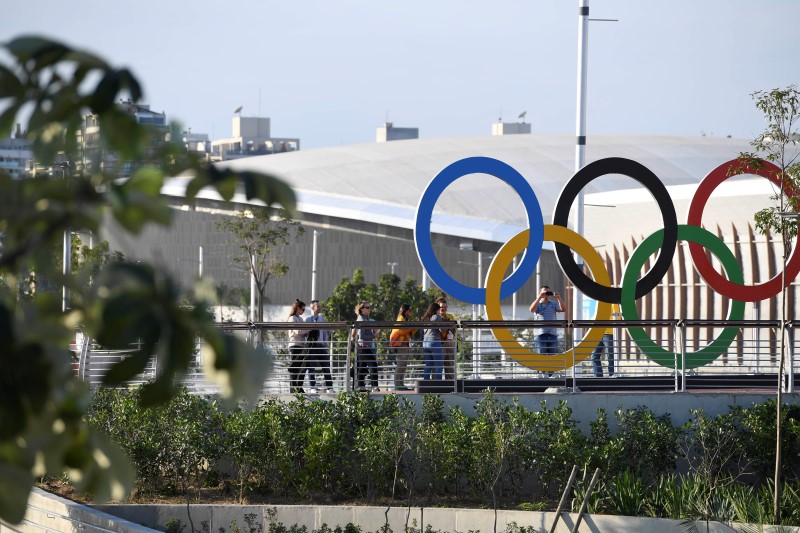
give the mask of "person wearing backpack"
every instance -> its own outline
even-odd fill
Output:
[[[319,368],[324,376],[325,393],[334,393],[333,384],[328,356],[329,336],[328,330],[321,328],[309,330],[306,340],[307,346],[307,352],[305,368],[307,369],[311,388],[309,392],[313,394],[317,392],[316,387],[315,371]],[[306,318],[304,322],[311,323],[325,323],[325,317],[320,313],[321,307],[318,300],[312,300],[309,305],[313,315]]]

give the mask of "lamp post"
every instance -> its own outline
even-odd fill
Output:
[[[318,248],[317,243],[318,236],[323,232],[315,229],[313,230],[312,249],[312,268],[311,291],[311,300],[316,300],[317,298],[316,288],[317,268],[317,252]]]
[[[589,19],[589,0],[579,0],[578,62],[577,95],[576,136],[575,170],[576,174],[585,164],[586,130],[587,84],[588,48],[588,22],[593,21],[614,22],[618,19]],[[584,193],[582,188],[577,197],[576,231],[580,236],[584,236]],[[582,316],[583,298],[580,289],[573,287],[573,317],[579,320]],[[576,328],[575,333],[576,337],[581,334]],[[583,263],[579,261],[581,268]]]
[[[71,273],[71,232],[68,227],[63,234],[63,253],[62,260],[64,281],[62,287],[62,313],[69,309],[70,290],[68,284],[68,278]],[[67,171],[70,167],[69,161],[65,161],[60,164],[60,169],[62,173],[62,179],[66,181],[69,187]]]

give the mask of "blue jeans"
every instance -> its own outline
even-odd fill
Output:
[[[595,377],[603,377],[602,366],[600,359],[604,348],[607,354],[608,366],[608,375],[610,376],[614,375],[614,363],[613,340],[613,334],[604,334],[602,338],[594,350],[591,356]]]
[[[554,354],[558,353],[558,338],[556,334],[548,333],[543,333],[537,336],[537,351],[541,354]]]
[[[423,345],[423,357],[425,365],[424,369],[423,378],[425,380],[433,379],[438,380],[442,380],[443,364],[443,355],[441,342],[437,340],[424,340]]]
[[[356,351],[357,383],[358,388],[365,388],[368,377],[372,388],[378,388],[378,372],[376,350],[374,347],[359,346]]]

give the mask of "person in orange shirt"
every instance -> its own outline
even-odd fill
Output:
[[[410,354],[410,338],[417,330],[413,328],[394,328],[390,335],[390,347],[392,352],[395,356],[396,366],[394,377],[394,385],[395,391],[408,391],[412,389],[405,386],[404,382],[407,365]],[[396,320],[397,322],[409,321],[411,317],[412,311],[410,304],[404,303],[400,307]]]

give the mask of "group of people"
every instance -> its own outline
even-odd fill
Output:
[[[538,297],[534,300],[529,310],[543,320],[548,321],[557,320],[557,313],[565,311],[565,307],[558,292],[545,285],[541,287]],[[601,358],[604,351],[607,355],[609,377],[619,376],[615,372],[613,342],[613,328],[608,328],[591,355],[594,377],[603,377],[603,372]],[[542,354],[554,354],[559,353],[557,330],[552,327],[543,327],[536,338],[536,350]],[[612,308],[614,319],[619,317],[618,306],[615,304]]]
[[[428,306],[420,321],[433,323],[422,330],[423,380],[454,380],[456,359],[455,320],[449,312],[446,298],[441,297]],[[291,393],[302,393],[304,379],[307,371],[311,393],[317,393],[317,377],[321,377],[325,392],[333,393],[333,382],[328,356],[329,331],[321,326],[317,328],[290,329],[289,334],[290,363],[289,368]],[[355,377],[359,391],[379,391],[377,349],[376,341],[381,331],[362,322],[372,322],[370,303],[363,301],[355,306],[356,326],[352,329],[351,340],[355,346]],[[392,330],[389,339],[389,352],[395,359],[394,386],[395,391],[411,391],[405,384],[406,373],[411,353],[411,339],[419,329],[400,325]],[[545,321],[556,320],[558,312],[563,312],[565,307],[558,292],[551,290],[549,286],[542,286],[538,296],[530,306],[530,311]],[[594,376],[603,377],[601,358],[603,351],[607,351],[609,376],[614,376],[613,332],[610,327],[592,353]],[[288,321],[298,323],[325,323],[318,299],[310,302],[311,315],[304,319],[306,304],[296,299],[292,306]],[[556,327],[542,327],[536,338],[536,350],[542,354],[559,354],[558,337]],[[396,322],[411,322],[413,313],[410,305],[404,302],[397,313]]]
[[[422,330],[424,371],[422,380],[453,380],[455,376],[455,354],[456,350],[454,317],[447,312],[448,307],[445,297],[440,297],[427,308],[420,321],[425,322],[448,322]],[[356,379],[359,390],[366,391],[368,384],[374,392],[379,390],[378,379],[377,353],[375,340],[379,333],[379,329],[357,324],[352,333],[352,339],[355,343],[356,353]],[[409,327],[397,327],[392,330],[389,339],[389,350],[395,361],[394,384],[395,391],[407,391],[412,389],[405,385],[406,372],[411,354],[410,344],[412,336],[417,333],[417,328]],[[355,309],[357,316],[356,322],[372,321],[370,303],[360,302]],[[395,321],[400,322],[412,322],[412,309],[410,304],[405,303],[400,306]]]
[[[332,376],[328,356],[328,349],[329,331],[321,327],[313,329],[289,329],[289,344],[290,362],[288,370],[290,378],[290,392],[295,393],[304,393],[303,385],[305,373],[308,372],[309,384],[309,392],[313,394],[317,392],[317,377],[316,370],[320,369],[324,379],[325,393],[334,393]],[[321,307],[318,300],[312,300],[310,304],[311,316],[303,318],[306,306],[302,301],[296,299],[292,306],[288,320],[289,322],[302,323],[306,322],[321,323],[325,322],[324,316],[320,313]]]
[[[289,330],[289,344],[290,362],[289,366],[290,388],[291,393],[304,393],[303,384],[307,372],[310,386],[309,393],[317,393],[317,378],[320,370],[324,378],[325,392],[333,394],[333,383],[328,356],[329,331],[321,327],[317,329],[300,328]],[[422,338],[424,370],[422,380],[453,380],[455,376],[456,346],[454,317],[447,312],[448,306],[445,297],[440,297],[428,307],[420,320],[424,322],[443,322],[423,329]],[[356,324],[351,333],[351,340],[355,346],[355,377],[359,391],[379,391],[377,349],[376,340],[381,330],[362,323],[375,321],[370,317],[371,305],[363,300],[355,306]],[[408,391],[412,389],[405,385],[406,372],[411,354],[410,341],[418,329],[398,327],[392,330],[389,340],[389,352],[395,358],[394,387],[395,391]],[[310,303],[312,315],[304,319],[306,305],[298,299],[292,306],[288,321],[297,323],[325,322],[318,299]],[[412,307],[405,302],[400,307],[396,318],[397,322],[412,322]]]

